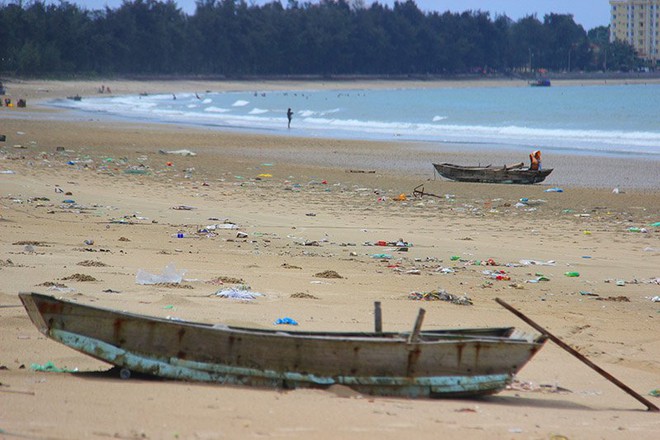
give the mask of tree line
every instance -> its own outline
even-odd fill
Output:
[[[227,77],[282,75],[452,75],[468,73],[529,74],[540,70],[563,71],[625,70],[638,66],[633,47],[623,42],[610,43],[608,27],[598,27],[587,32],[567,14],[549,14],[540,19],[531,15],[515,21],[505,16],[491,17],[489,13],[471,10],[461,13],[422,12],[413,0],[399,1],[391,7],[374,2],[369,5],[363,0],[322,0],[317,3],[289,0],[285,7],[276,1],[259,6],[240,0],[198,0],[193,15],[185,14],[173,0],[125,0],[120,7],[89,10],[62,0],[57,5],[38,0],[26,2],[16,0],[10,4],[0,0],[0,72],[29,76],[76,75],[203,75]]]

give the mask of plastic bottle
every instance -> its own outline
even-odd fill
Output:
[[[566,271],[565,276],[570,277],[578,277],[580,276],[579,272],[575,272],[571,271],[572,272],[567,272]]]

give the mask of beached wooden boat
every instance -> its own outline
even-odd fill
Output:
[[[130,372],[144,373],[166,378],[279,388],[320,387],[342,384],[366,394],[413,397],[475,396],[495,393],[503,389],[512,378],[543,345],[546,338],[540,335],[525,335],[510,328],[419,331],[421,320],[417,321],[414,330],[408,333],[379,332],[331,333],[251,329],[164,319],[86,305],[36,293],[19,293],[20,297],[32,321],[43,334],[71,348],[121,368],[122,376],[130,376]]]
[[[541,182],[554,170],[551,168],[536,170],[532,170],[526,167],[522,163],[497,167],[489,165],[487,166],[464,166],[446,163],[436,164],[435,162],[433,165],[438,173],[443,177],[452,180],[464,182],[497,183],[520,184],[532,184]]]

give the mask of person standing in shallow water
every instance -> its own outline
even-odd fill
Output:
[[[288,128],[290,128],[291,121],[292,119],[293,113],[291,109],[292,108],[288,108],[287,113],[288,124]]]

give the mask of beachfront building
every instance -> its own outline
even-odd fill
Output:
[[[610,0],[611,11],[610,26],[610,41],[619,40],[628,42],[634,47],[640,57],[655,63],[660,59],[660,0]]]

